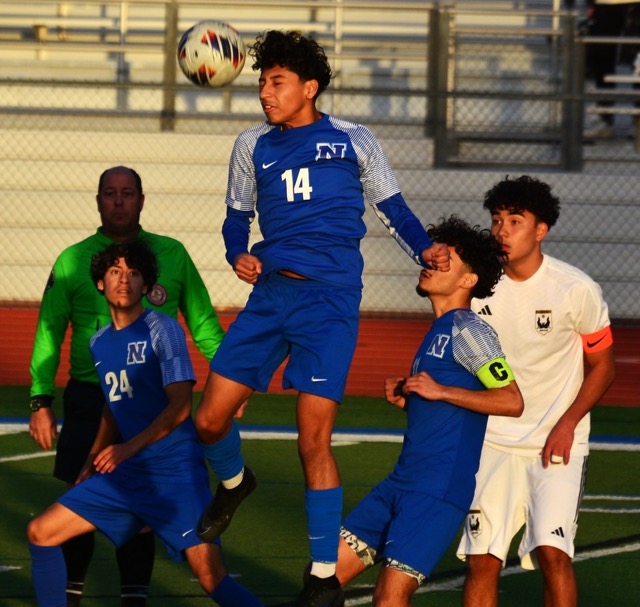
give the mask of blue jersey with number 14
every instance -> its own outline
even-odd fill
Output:
[[[282,269],[288,269],[312,279],[335,285],[360,288],[363,265],[359,244],[366,231],[363,216],[366,200],[405,252],[421,264],[421,252],[433,244],[420,222],[407,206],[385,154],[371,131],[362,125],[324,115],[321,119],[309,125],[282,130],[269,122],[246,130],[237,138],[231,157],[227,195],[228,213],[222,230],[230,264],[237,254],[247,252],[250,224],[257,212],[259,225],[263,240],[253,246],[251,253],[262,261],[264,275]]]

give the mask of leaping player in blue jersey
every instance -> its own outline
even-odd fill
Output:
[[[212,498],[207,469],[191,416],[192,392],[195,379],[184,333],[177,321],[171,317],[142,306],[142,298],[154,285],[157,279],[156,257],[141,239],[124,244],[113,244],[93,257],[91,271],[93,280],[108,302],[112,323],[99,330],[91,339],[90,349],[106,400],[99,429],[88,459],[78,478],[78,483],[28,525],[27,534],[32,561],[32,576],[38,607],[64,607],[66,603],[66,569],[61,545],[73,537],[98,530],[119,547],[147,525],[152,529],[175,561],[186,560],[206,593],[221,607],[260,607],[260,601],[228,574],[222,559],[220,542],[206,543],[195,534],[194,522]]]
[[[452,268],[446,273],[426,269],[421,272],[416,290],[420,296],[430,298],[435,318],[415,356],[410,376],[405,378],[391,377],[385,381],[385,394],[388,401],[404,409],[407,415],[407,424],[401,453],[393,471],[366,496],[345,519],[341,532],[337,574],[343,585],[378,561],[382,563],[375,588],[373,604],[408,607],[412,596],[440,560],[465,519],[474,494],[475,482],[488,415],[519,417],[524,409],[522,397],[494,330],[470,309],[472,297],[490,297],[502,273],[501,252],[489,230],[477,230],[454,216],[429,229],[431,237],[450,246]]]
[[[233,422],[233,415],[253,391],[266,391],[275,369],[288,357],[282,386],[297,390],[298,450],[306,481],[305,497],[312,565],[311,575],[295,604],[299,607],[341,606],[344,595],[335,574],[342,505],[341,479],[330,445],[334,420],[342,398],[357,339],[362,285],[363,260],[359,247],[366,230],[362,217],[368,204],[407,254],[418,264],[448,271],[450,254],[446,245],[433,243],[421,224],[407,206],[385,154],[369,128],[319,112],[315,102],[331,81],[332,72],[322,46],[297,32],[270,31],[258,38],[249,51],[254,58],[253,69],[259,72],[259,100],[268,121],[239,134],[231,155],[226,199],[227,216],[222,228],[227,260],[240,280],[255,285],[246,305],[228,331],[210,366],[210,372],[195,420],[210,465],[220,480],[214,499],[197,524],[199,536],[210,541],[226,529],[237,507],[256,487],[255,475],[243,462],[238,429]],[[249,250],[249,232],[257,213],[262,240]]]

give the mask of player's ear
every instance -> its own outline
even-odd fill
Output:
[[[478,275],[473,272],[466,272],[463,277],[462,282],[462,287],[466,289],[473,289],[478,281]]]
[[[104,293],[104,281],[101,279],[100,279],[96,281],[96,286],[99,291],[103,293]]]
[[[313,99],[317,94],[319,86],[317,80],[313,79],[304,82],[304,87],[305,95],[307,99]]]
[[[548,234],[549,228],[548,224],[542,221],[539,221],[536,226],[536,240],[539,242],[543,240],[546,236]]]

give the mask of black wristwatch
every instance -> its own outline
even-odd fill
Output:
[[[31,398],[29,403],[29,407],[32,412],[36,412],[42,408],[51,408],[53,398],[49,396],[43,395],[39,396],[35,396]]]

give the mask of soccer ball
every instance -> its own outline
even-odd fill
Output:
[[[178,62],[184,74],[195,84],[204,87],[221,87],[231,82],[239,75],[243,68],[246,56],[246,47],[238,32],[228,24],[217,21],[202,21],[189,28],[182,36],[178,44],[177,53]]]

